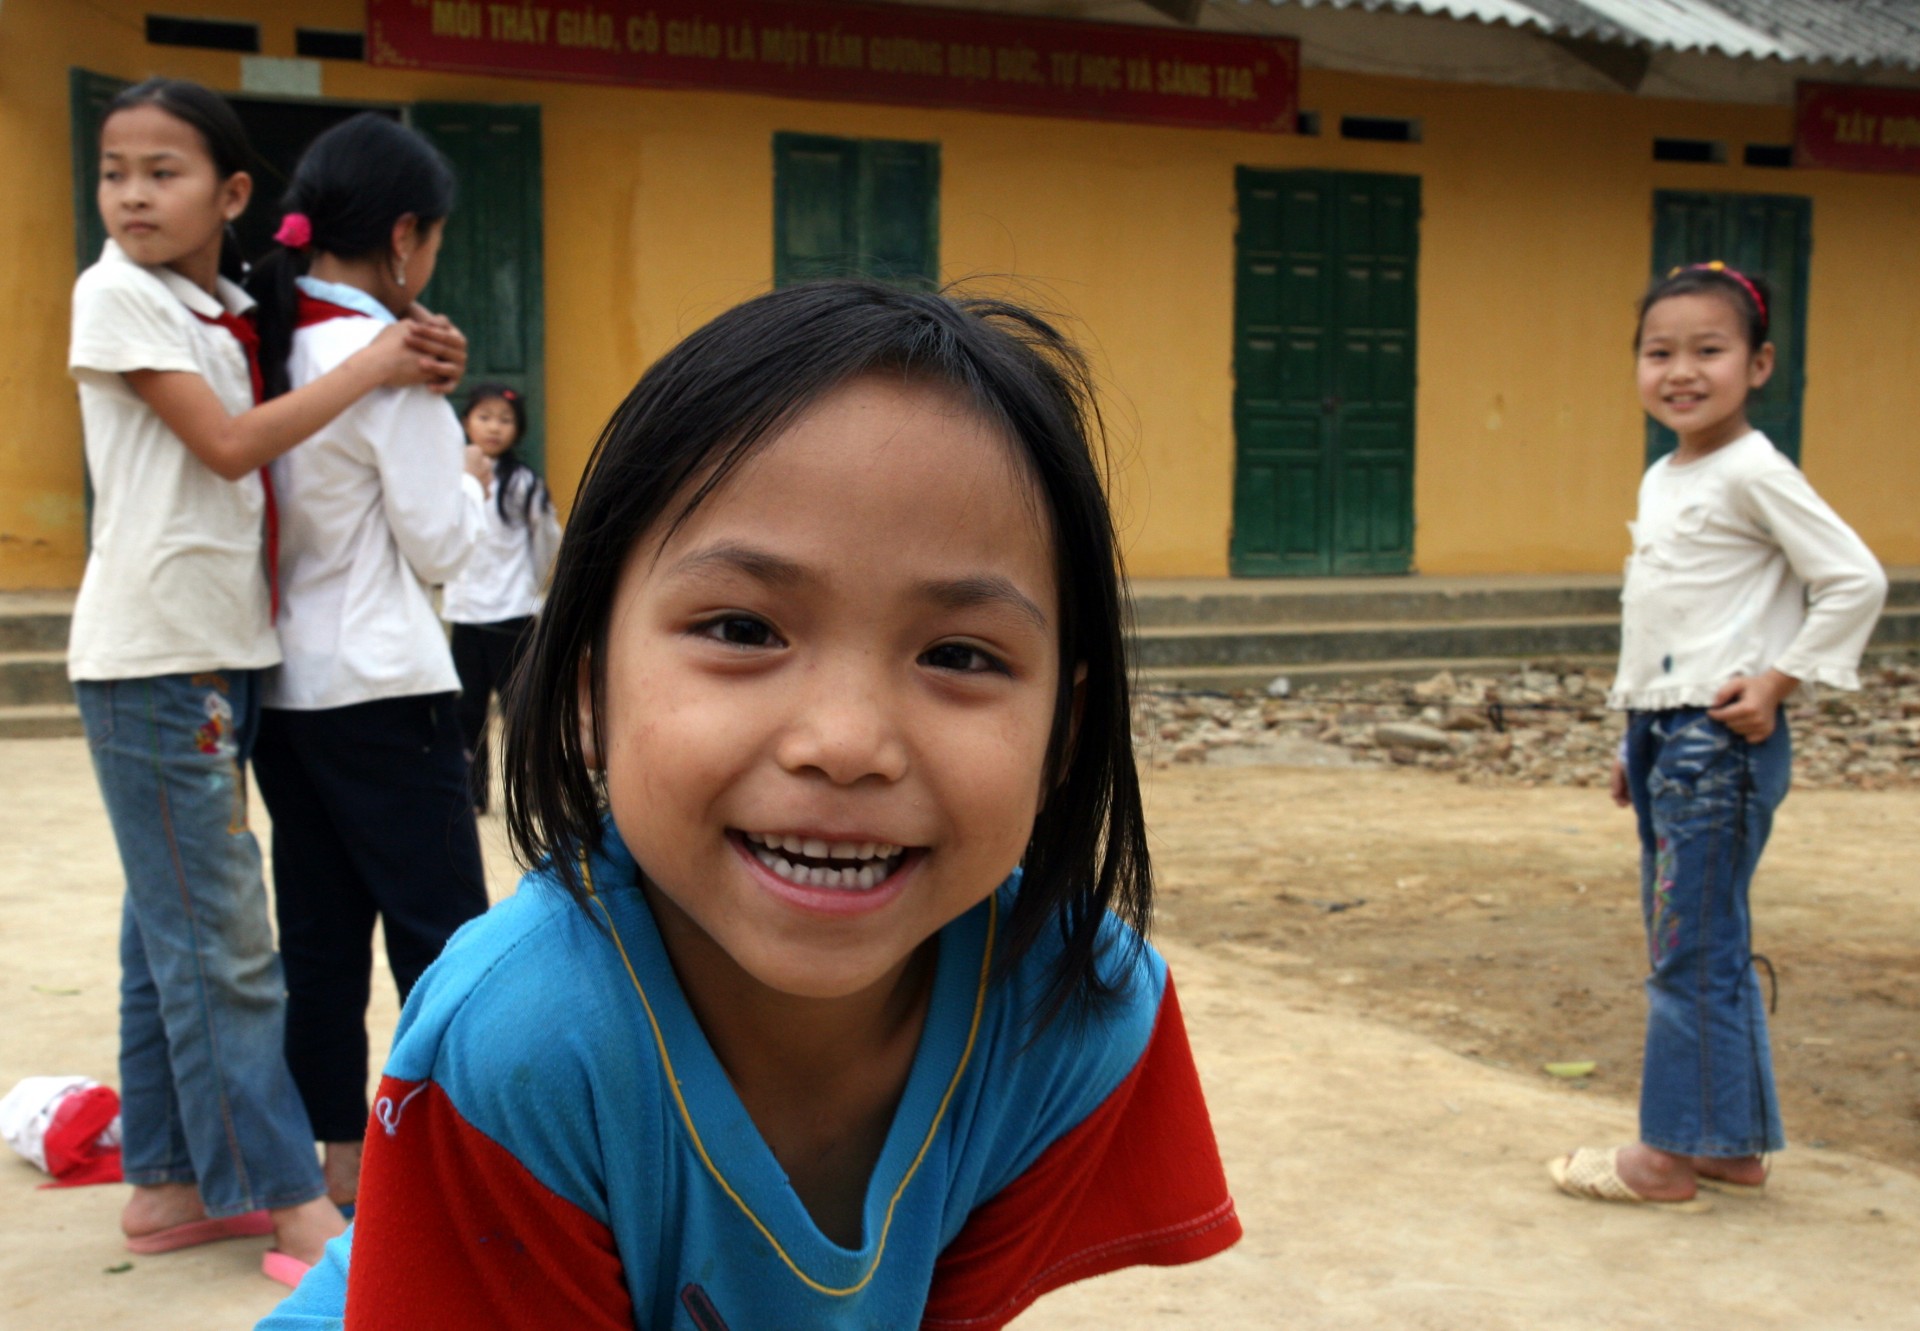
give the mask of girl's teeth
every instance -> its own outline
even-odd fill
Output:
[[[757,859],[775,874],[797,885],[837,890],[870,890],[891,873],[893,859],[901,853],[901,848],[883,844],[835,843],[831,859],[864,860],[860,865],[835,868],[795,863],[777,850],[775,845],[784,846],[793,839],[751,836],[748,841]],[[862,855],[858,853],[869,848],[884,855]],[[800,852],[815,858],[829,858],[807,850]],[[817,841],[801,842],[806,846],[824,844]]]

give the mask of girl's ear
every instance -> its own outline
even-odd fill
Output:
[[[1775,368],[1776,362],[1776,349],[1772,341],[1767,341],[1753,355],[1750,362],[1748,380],[1749,391],[1756,391],[1768,382]]]
[[[579,721],[578,739],[584,763],[589,771],[601,771],[602,763],[598,749],[597,730],[593,708],[591,656],[582,659],[576,681],[576,696]]]
[[[418,242],[418,217],[410,212],[400,216],[393,224],[390,238],[392,255],[403,264],[409,259]]]
[[[253,189],[252,175],[244,171],[237,171],[221,183],[220,206],[224,218],[228,223],[236,220],[245,210],[249,203]]]

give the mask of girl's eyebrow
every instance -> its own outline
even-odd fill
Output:
[[[737,542],[725,542],[688,553],[667,569],[667,577],[696,576],[714,571],[739,573],[769,586],[789,589],[813,580],[813,575],[802,564],[767,550]],[[1044,632],[1051,630],[1048,618],[1036,603],[1007,578],[997,574],[975,574],[956,578],[927,580],[916,585],[915,593],[947,610],[962,610],[985,606],[1007,607]]]
[[[1051,631],[1046,614],[1008,578],[995,574],[980,574],[955,579],[927,581],[919,584],[918,593],[945,609],[961,610],[984,606],[1002,606],[1013,610],[1044,632]]]
[[[102,160],[126,158],[130,156],[149,162],[167,158],[184,158],[184,154],[169,148],[164,148],[143,154],[135,153],[131,154],[109,149],[102,149]]]
[[[696,575],[713,569],[737,572],[769,585],[785,588],[796,586],[808,579],[805,569],[796,562],[762,549],[735,542],[727,542],[694,551],[674,563],[668,571],[669,576]]]

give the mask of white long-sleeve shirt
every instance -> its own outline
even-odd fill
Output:
[[[1754,431],[1684,466],[1662,457],[1643,476],[1623,594],[1621,661],[1608,704],[1619,709],[1654,710],[1709,705],[1726,681],[1775,669],[1804,682],[1858,689],[1857,666],[1886,597],[1888,579],[1870,550],[1762,433]]]
[[[551,567],[561,534],[557,516],[543,484],[530,468],[516,469],[507,485],[503,503],[511,518],[501,516],[501,495],[489,494],[484,508],[485,524],[482,536],[467,564],[443,589],[441,615],[448,623],[485,624],[535,615],[542,603],[544,582]]]
[[[484,519],[481,485],[464,471],[464,434],[447,401],[422,387],[373,391],[272,465],[280,522],[280,638],[284,663],[269,679],[263,705],[289,710],[317,710],[394,697],[457,691],[458,677],[428,589],[458,573],[479,538]],[[297,387],[322,375],[368,344],[393,317],[363,292],[302,278],[309,293],[364,315],[333,319],[296,330],[289,363],[290,382]]]

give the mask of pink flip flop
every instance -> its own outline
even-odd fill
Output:
[[[224,1218],[209,1218],[183,1223],[145,1234],[126,1238],[126,1249],[137,1254],[159,1254],[226,1239],[264,1236],[273,1233],[272,1219],[264,1209]]]
[[[312,1269],[311,1265],[277,1250],[269,1250],[262,1257],[262,1272],[266,1277],[290,1288],[297,1288],[303,1278]]]

